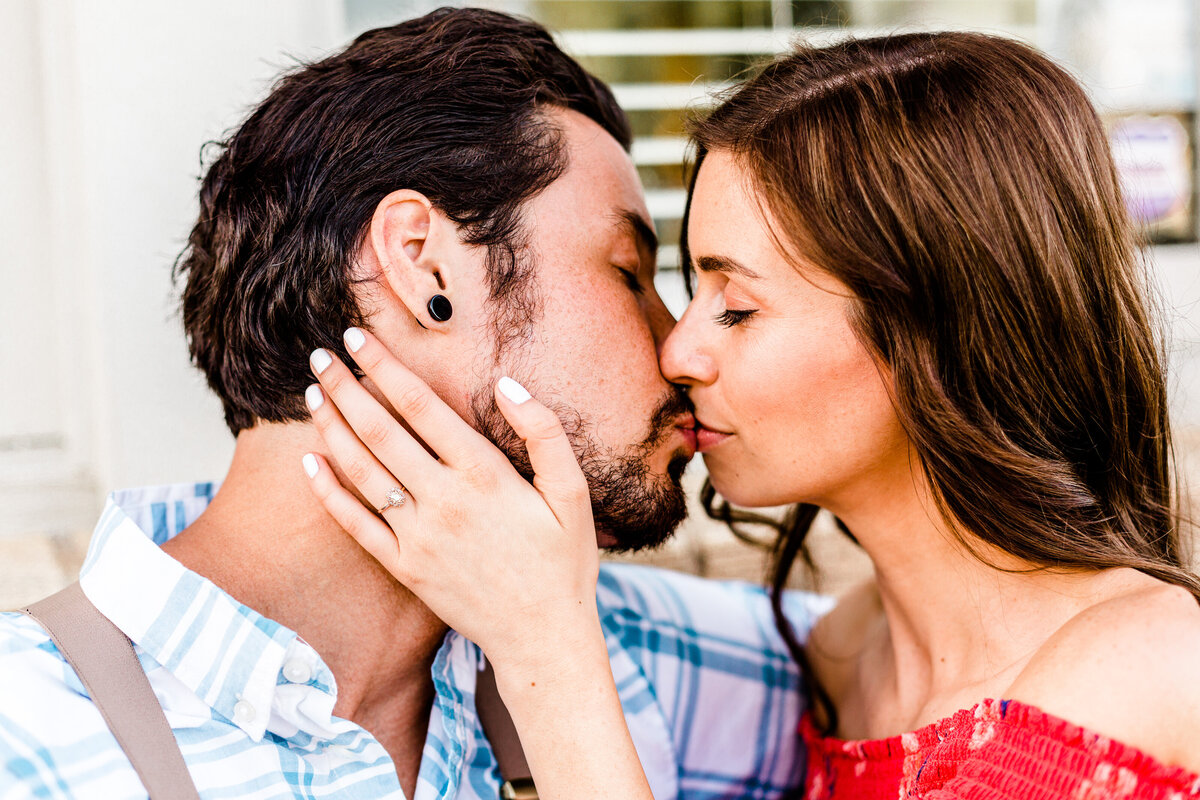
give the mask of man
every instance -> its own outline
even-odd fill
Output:
[[[526,471],[528,459],[489,398],[496,377],[511,374],[561,413],[588,476],[602,545],[633,550],[660,543],[684,516],[679,478],[691,452],[687,405],[657,370],[656,348],[673,322],[653,289],[655,238],[629,153],[629,125],[608,90],[557,49],[545,31],[530,23],[479,10],[440,11],[394,27],[367,32],[344,51],[284,77],[228,142],[202,182],[200,215],[181,261],[183,318],[194,359],[221,400],[238,445],[219,492],[210,483],[116,493],[99,523],[80,581],[89,599],[132,640],[202,797],[497,797],[496,762],[474,712],[479,650],[446,627],[324,514],[297,467],[301,453],[322,448],[302,401],[315,346],[342,352],[340,333],[351,325],[366,326]],[[762,592],[629,567],[604,570],[598,597],[626,717],[656,797],[776,797],[798,779],[794,727],[798,714],[797,679]],[[40,627],[24,616],[0,618],[0,796],[145,797],[138,778],[77,679]]]

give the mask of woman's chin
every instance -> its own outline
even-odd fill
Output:
[[[729,464],[722,465],[719,459],[705,455],[704,459],[709,479],[718,494],[733,505],[744,508],[760,508],[791,504],[795,501],[779,497],[772,493],[764,492],[760,474],[739,473],[736,469],[729,469]]]

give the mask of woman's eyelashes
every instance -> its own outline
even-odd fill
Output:
[[[742,323],[748,319],[756,313],[756,309],[746,309],[742,310],[734,309],[727,309],[715,316],[716,322],[726,327],[732,327]]]
[[[693,301],[701,295],[711,298],[711,302],[721,310],[714,309],[714,321],[724,327],[731,328],[745,322],[758,312],[758,308],[729,308],[730,305],[746,305],[746,299],[741,297],[741,290],[730,288],[727,274],[716,272],[709,273],[697,271],[697,277],[710,276],[713,282],[702,291],[698,282]]]

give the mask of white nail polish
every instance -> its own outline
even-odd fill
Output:
[[[332,362],[332,357],[325,349],[315,349],[310,356],[310,362],[316,374],[320,375]]]
[[[305,400],[310,411],[315,411],[324,403],[324,395],[319,385],[313,384],[308,387],[305,392]]]
[[[309,453],[304,455],[302,459],[302,465],[309,478],[315,477],[318,470],[318,463],[313,454]]]
[[[521,385],[509,377],[505,376],[500,379],[498,386],[499,391],[506,397],[514,403],[518,405],[522,404],[531,398],[531,394]]]
[[[354,326],[345,331],[343,338],[348,349],[352,353],[356,352],[362,347],[365,342],[365,338],[362,331]]]

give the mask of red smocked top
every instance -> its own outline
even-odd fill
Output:
[[[1182,768],[1167,766],[1145,753],[1016,701],[989,700],[915,731],[886,739],[851,741],[822,737],[807,714],[799,727],[808,750],[805,800],[896,800],[906,798],[936,800],[1191,800],[1200,797],[1200,776]]]

